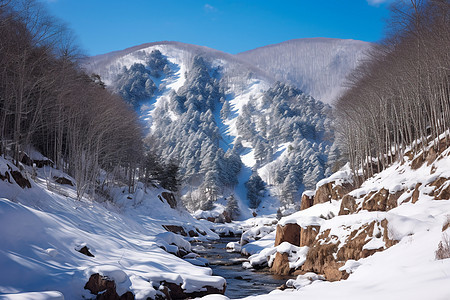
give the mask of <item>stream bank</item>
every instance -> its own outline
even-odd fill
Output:
[[[271,274],[268,269],[258,270],[251,270],[242,268],[242,263],[248,260],[239,253],[236,253],[227,251],[226,246],[229,242],[234,242],[238,241],[236,237],[224,237],[215,241],[196,242],[192,243],[192,249],[202,257],[209,261],[209,266],[212,270],[214,275],[220,276],[226,279],[227,285],[225,296],[234,299],[255,295],[266,294],[285,283],[289,279],[293,276],[279,276]]]

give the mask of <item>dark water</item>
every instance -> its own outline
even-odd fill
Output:
[[[227,286],[225,294],[228,297],[234,299],[253,295],[266,294],[275,289],[279,286],[286,282],[286,280],[294,277],[286,276],[278,276],[270,274],[267,270],[261,270],[253,271],[242,268],[242,263],[248,259],[237,253],[233,253],[227,252],[226,248],[227,242],[236,242],[238,238],[221,238],[219,241],[199,242],[192,244],[194,251],[209,261],[210,267],[213,271],[213,275],[217,275],[225,278],[227,282]]]

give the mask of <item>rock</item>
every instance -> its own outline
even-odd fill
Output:
[[[8,171],[7,172],[6,170],[5,175],[2,175],[0,172],[0,179],[4,181],[6,180],[10,183],[12,183],[10,179],[10,175]]]
[[[412,197],[412,203],[416,203],[418,201],[420,193],[419,189],[422,184],[421,183],[417,183],[413,192]]]
[[[299,246],[301,247],[305,246],[309,246],[308,247],[312,245],[317,235],[320,230],[320,226],[315,226],[311,225],[313,226],[308,226],[305,228],[301,228],[300,231],[300,242]]]
[[[161,195],[166,201],[170,206],[172,208],[176,208],[177,206],[177,201],[173,193],[167,192],[162,192]]]
[[[187,236],[187,234],[182,226],[174,225],[162,225],[164,229],[170,232],[172,232],[176,234],[179,234],[183,236]]]
[[[84,288],[85,289],[89,290],[92,294],[97,295],[96,300],[134,300],[135,298],[133,293],[129,291],[125,292],[120,298],[116,291],[116,286],[114,280],[111,280],[108,278],[97,273],[91,275],[89,279]]]
[[[82,248],[77,251],[85,255],[90,257],[94,257],[94,255],[90,252],[88,247],[87,246],[83,246]]]
[[[15,181],[22,189],[27,188],[31,188],[31,185],[29,181],[24,177],[20,171],[12,171],[10,172],[12,176]]]
[[[314,196],[310,196],[304,193],[303,194],[301,199],[301,203],[300,210],[303,210],[308,208],[312,206],[313,206],[314,200]]]
[[[432,183],[431,184],[431,185],[436,187],[436,188],[433,193],[435,199],[438,200],[449,200],[450,198],[450,182],[448,178],[440,177]]]
[[[187,293],[182,289],[181,284],[177,284],[164,281],[163,280],[160,284],[167,288],[166,292],[168,295],[167,299],[183,299],[192,298],[203,297],[209,294],[224,294],[226,289],[226,285],[225,283],[221,290],[214,287],[208,286],[203,286],[200,291],[193,292]],[[161,289],[164,294],[164,289]]]
[[[388,190],[383,188],[376,192],[372,192],[365,196],[363,201],[362,208],[363,210],[374,211],[388,211],[393,208],[397,207],[397,200],[403,193],[403,191],[399,191],[394,194],[390,194]]]
[[[71,180],[68,179],[64,177],[54,177],[52,178],[56,181],[55,182],[63,185],[67,185],[74,186],[74,185]]]
[[[198,237],[199,235],[197,231],[191,230],[188,232],[189,237]]]
[[[340,208],[339,215],[346,215],[355,213],[357,211],[357,207],[355,199],[353,196],[347,194],[343,197]]]
[[[323,269],[323,273],[325,276],[326,280],[333,282],[334,281],[338,281],[343,279],[347,279],[349,275],[346,271],[341,271],[338,269],[344,265],[345,264],[341,263],[332,262],[324,267]]]
[[[213,222],[215,222],[215,218],[213,217],[207,217],[207,221],[215,223]]]
[[[287,275],[290,273],[289,260],[289,254],[287,253],[281,253],[277,252],[271,268],[271,272],[277,275]]]
[[[316,192],[313,198],[313,205],[319,204],[320,203],[324,203],[328,201],[335,200],[339,200],[341,199],[347,194],[355,188],[349,183],[345,183],[341,185],[336,184],[334,181],[325,184],[317,188]]]
[[[288,242],[293,245],[298,246],[300,246],[300,226],[297,224],[286,224],[285,226],[277,225],[275,241],[274,247],[279,245],[283,242]]]

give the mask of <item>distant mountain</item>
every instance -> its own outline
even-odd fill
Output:
[[[325,38],[310,38],[306,39],[297,39],[258,48],[252,50],[237,54],[238,57],[248,63],[254,65],[277,79],[291,84],[317,99],[327,103],[332,103],[343,90],[343,84],[347,75],[364,59],[365,53],[370,47],[370,43],[361,41]]]
[[[177,162],[182,180],[181,194],[186,206],[191,210],[211,208],[219,202],[226,206],[231,194],[238,200],[243,216],[249,216],[250,208],[275,212],[280,203],[289,206],[298,201],[300,193],[306,188],[311,188],[320,179],[329,174],[333,163],[333,133],[328,115],[330,108],[294,87],[278,82],[269,74],[235,56],[209,48],[175,42],[163,42],[147,44],[90,58],[84,63],[87,71],[99,74],[108,87],[134,106],[147,130],[146,142],[150,150],[161,156],[167,161]]]

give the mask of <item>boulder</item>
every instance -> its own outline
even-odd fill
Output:
[[[376,192],[372,192],[365,196],[362,205],[362,210],[375,211],[388,211],[393,208],[397,207],[397,200],[403,193],[403,191],[399,191],[394,194],[390,194],[388,190],[384,188]]]
[[[310,226],[305,227],[307,228],[301,228],[300,231],[300,242],[299,246],[301,247],[306,246],[310,247],[313,243],[316,237],[320,230],[320,226],[316,226],[312,225]]]
[[[347,194],[355,188],[351,183],[337,184],[333,181],[328,183],[324,184],[317,188],[316,192],[313,198],[313,205],[333,200],[339,200],[343,198]]]
[[[10,175],[8,171],[7,170],[3,176],[0,172],[0,180],[6,181],[4,180],[6,180],[10,183],[12,183],[10,179]]]
[[[357,211],[357,207],[356,202],[354,197],[348,194],[342,198],[339,214],[340,215],[346,215],[355,213]]]
[[[420,193],[419,189],[421,185],[421,183],[417,183],[413,192],[412,197],[412,203],[416,203],[418,201]]]
[[[159,289],[167,296],[167,299],[181,299],[194,298],[203,297],[209,294],[224,294],[226,289],[226,284],[220,289],[210,286],[203,286],[200,291],[191,292],[187,293],[181,286],[181,284],[172,283],[170,282],[162,281],[161,284],[164,287]]]
[[[290,273],[289,258],[289,254],[287,253],[281,253],[277,252],[274,259],[271,269],[271,272],[277,275],[287,275]]]
[[[87,246],[83,246],[81,249],[77,250],[79,252],[85,255],[90,257],[94,257],[94,255],[90,252],[88,247]]]
[[[123,295],[119,296],[116,291],[116,286],[114,280],[110,280],[110,279],[97,273],[91,275],[89,279],[84,288],[85,289],[89,290],[92,294],[97,295],[96,299],[101,300],[134,300],[135,298],[133,293],[129,291],[125,292]]]
[[[162,225],[164,229],[170,232],[172,232],[176,234],[179,234],[183,236],[187,236],[187,234],[182,226],[174,225]]]
[[[68,179],[64,177],[55,177],[57,176],[53,177],[53,178],[55,181],[55,182],[63,185],[67,185],[74,186],[74,185],[71,180]]]
[[[279,245],[283,242],[288,242],[293,245],[298,246],[300,246],[300,227],[299,225],[295,223],[296,224],[286,224],[285,226],[277,225],[275,241],[274,247]]]
[[[22,189],[27,188],[31,188],[31,183],[24,177],[20,171],[12,171],[10,172],[12,176],[15,181]]]
[[[168,204],[169,204],[171,208],[176,208],[177,206],[177,201],[173,193],[167,192],[162,192],[161,194],[162,198],[164,198]]]
[[[440,177],[432,183],[431,184],[431,185],[436,187],[433,193],[434,198],[437,200],[449,200],[450,198],[450,181],[448,178]]]
[[[303,210],[308,208],[312,206],[313,206],[314,201],[314,197],[313,195],[309,195],[305,193],[304,192],[301,199],[301,203],[300,210]]]

